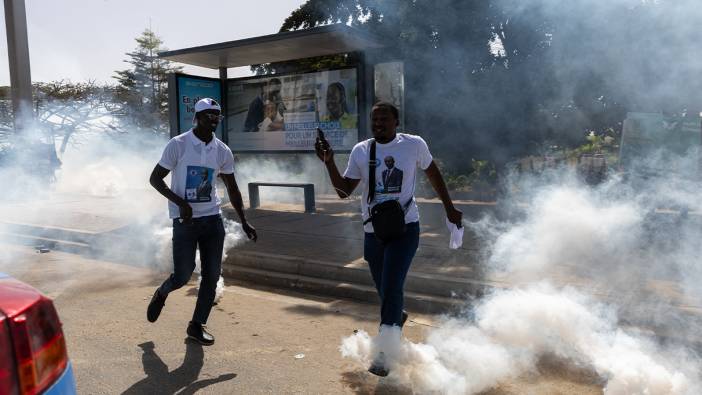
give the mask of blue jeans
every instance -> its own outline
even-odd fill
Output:
[[[401,325],[403,302],[403,292],[404,282],[412,260],[418,247],[420,230],[418,222],[408,223],[405,235],[386,244],[378,240],[373,233],[365,233],[364,248],[364,259],[368,262],[374,283],[381,301],[381,325]]]
[[[192,321],[201,324],[206,323],[214,302],[217,282],[221,273],[221,264],[225,234],[223,222],[219,214],[205,217],[193,218],[190,224],[181,223],[178,218],[173,220],[173,253],[174,271],[164,283],[160,286],[159,291],[162,295],[166,295],[172,291],[180,288],[188,282],[195,268],[196,250],[199,246],[202,277]]]

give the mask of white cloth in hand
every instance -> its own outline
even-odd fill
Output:
[[[454,223],[450,222],[447,217],[446,224],[448,229],[450,233],[450,237],[449,248],[452,249],[457,249],[461,247],[463,242],[463,238],[464,228],[462,227],[458,227]]]

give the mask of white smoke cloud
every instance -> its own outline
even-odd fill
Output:
[[[537,204],[530,207],[527,216],[533,220],[518,224],[499,237],[494,245],[490,263],[495,268],[501,267],[511,275],[527,280],[533,280],[541,277],[544,271],[558,265],[600,266],[600,262],[608,261],[619,256],[621,246],[629,246],[637,239],[642,219],[641,213],[636,206],[628,202],[599,200],[580,187],[576,186],[548,187],[533,198]]]
[[[701,279],[696,263],[700,252],[698,227],[694,226],[701,186],[671,177],[650,179],[637,189],[617,178],[597,187],[584,186],[572,172],[562,169],[541,178],[514,179],[509,189],[515,193],[506,202],[513,214],[508,221],[490,217],[465,225],[482,237],[487,252],[484,264],[490,275],[513,283],[511,289],[495,291],[477,302],[467,315],[443,319],[439,329],[430,330],[424,342],[417,344],[404,340],[393,348],[390,378],[421,393],[469,394],[484,391],[528,374],[538,373],[540,359],[557,358],[561,363],[594,372],[593,385],[601,384],[605,394],[696,394],[702,392],[701,363],[698,355],[683,341],[662,343],[651,336],[649,328],[686,337],[700,332],[700,321],[675,308],[699,299]],[[354,359],[365,369],[378,352],[388,346],[381,337],[372,338],[364,331],[341,341],[341,355]],[[661,281],[682,284],[680,296],[657,293],[651,285]],[[692,219],[660,208],[685,208]],[[668,227],[665,220],[683,221]],[[624,316],[630,326],[621,326]]]
[[[89,241],[91,252],[95,257],[149,268],[165,274],[173,270],[172,251],[172,229],[167,213],[167,201],[149,185],[149,176],[168,140],[165,136],[158,136],[124,126],[118,135],[91,125],[72,135],[63,154],[59,153],[60,167],[48,173],[48,166],[42,167],[44,152],[25,148],[37,146],[48,149],[58,145],[37,122],[34,127],[14,136],[9,145],[12,149],[0,168],[0,178],[7,180],[16,180],[8,192],[0,195],[0,209],[5,213],[19,203],[33,210],[21,212],[18,222],[64,227],[71,229],[80,229],[84,226],[99,228],[109,236]],[[245,239],[240,224],[225,218],[224,259],[228,250],[237,246]],[[14,272],[12,252],[1,255],[5,270]],[[0,235],[0,242],[14,242],[3,231]],[[220,277],[216,296],[221,297],[224,287]],[[63,212],[60,205],[51,209],[57,202],[68,206],[69,212]],[[84,224],[69,222],[76,219],[92,221]],[[199,271],[199,256],[197,262]]]
[[[249,182],[298,183],[311,183],[315,185],[315,194],[334,193],[325,169],[319,160],[312,154],[297,155],[279,154],[268,156],[257,154],[239,154],[235,166],[235,175],[243,194],[248,195],[248,190],[246,186]],[[303,190],[295,188],[259,187],[261,204],[265,205],[272,202],[279,203],[287,203],[304,204]],[[335,160],[341,169],[345,168],[348,155],[344,154],[335,154]]]
[[[417,344],[406,341],[382,348],[393,350],[390,378],[400,383],[410,385],[418,393],[473,394],[490,389],[507,380],[538,370],[537,363],[540,358],[553,354],[565,363],[591,368],[606,381],[604,394],[694,394],[702,390],[699,374],[700,365],[691,354],[681,351],[663,350],[646,338],[625,331],[616,327],[616,317],[610,309],[571,289],[558,289],[543,283],[519,289],[498,292],[479,303],[476,309],[474,322],[456,318],[445,321],[440,328],[430,332],[425,342]],[[368,364],[382,339],[373,339],[363,331],[343,340],[341,350],[343,356],[350,357]]]

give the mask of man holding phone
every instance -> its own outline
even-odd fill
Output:
[[[169,293],[180,288],[188,282],[195,267],[196,249],[200,249],[201,273],[202,278],[194,312],[186,331],[188,337],[204,345],[214,344],[214,337],[204,329],[213,304],[216,291],[216,284],[220,276],[225,232],[220,209],[221,202],[213,179],[219,175],[226,187],[230,200],[240,219],[244,231],[249,239],[256,241],[257,237],[256,231],[247,221],[244,214],[242,197],[234,176],[234,159],[230,148],[218,139],[214,133],[221,118],[221,108],[215,100],[206,97],[196,103],[192,129],[171,139],[167,145],[159,162],[154,168],[150,177],[150,184],[161,194],[169,200],[169,215],[173,222],[173,255],[174,271],[155,292],[147,310],[147,320],[154,323],[159,316]],[[170,189],[163,179],[171,172],[171,184]]]
[[[395,106],[386,102],[378,102],[373,107],[371,113],[372,138],[356,144],[352,150],[345,172],[341,175],[333,159],[333,151],[323,134],[319,132],[315,145],[316,154],[325,165],[332,183],[341,199],[348,197],[362,181],[362,215],[364,222],[364,258],[368,263],[381,302],[380,333],[395,327],[401,329],[408,316],[403,310],[403,289],[405,279],[419,243],[419,212],[414,198],[417,168],[422,169],[443,203],[448,220],[460,227],[463,213],[454,207],[442,176],[429,151],[427,144],[421,137],[395,131],[399,124],[399,112]],[[401,235],[391,240],[380,240],[374,233],[374,227],[370,213],[374,206],[390,200],[397,200],[404,213],[404,226]],[[373,375],[386,376],[389,372],[389,365],[381,349],[369,370]],[[396,168],[397,175],[393,180],[393,188],[386,188],[383,184],[383,174],[387,177]],[[375,156],[374,174],[370,174],[370,162],[371,155]],[[372,198],[368,199],[371,183]]]

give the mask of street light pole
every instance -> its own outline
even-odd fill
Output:
[[[26,17],[25,0],[4,0],[6,30],[7,34],[9,66],[10,71],[11,93],[15,131],[20,131],[32,117],[32,91]]]

